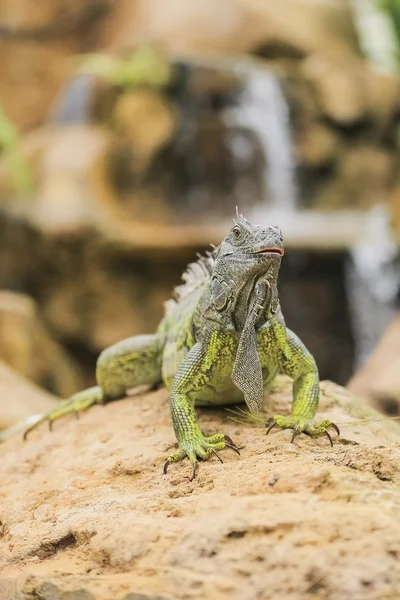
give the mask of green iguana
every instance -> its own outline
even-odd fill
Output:
[[[263,401],[263,391],[280,371],[293,378],[293,403],[291,417],[276,415],[269,420],[267,434],[274,426],[293,429],[293,438],[302,432],[310,436],[325,434],[333,444],[328,429],[340,430],[329,420],[315,425],[314,419],[319,400],[319,375],[315,361],[298,337],[285,326],[278,299],[277,281],[281,260],[284,253],[282,234],[277,226],[252,225],[241,215],[237,215],[233,227],[219,247],[189,266],[183,277],[184,284],[175,289],[175,299],[167,301],[165,314],[156,333],[128,338],[104,350],[98,358],[96,371],[97,386],[78,393],[30,426],[25,435],[39,423],[47,420],[52,421],[68,413],[84,410],[96,403],[102,403],[123,397],[128,389],[143,384],[153,386],[163,381],[169,390],[173,426],[179,445],[177,452],[168,457],[164,467],[188,457],[193,466],[192,480],[195,476],[198,459],[207,459],[213,452],[221,460],[218,452],[228,446],[238,452],[231,439],[221,433],[208,437],[201,432],[195,413],[195,405],[216,405],[237,404],[244,400],[252,413],[259,414]]]

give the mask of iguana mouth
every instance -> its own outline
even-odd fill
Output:
[[[261,249],[254,252],[254,253],[258,254],[263,253],[274,253],[278,254],[282,256],[284,255],[284,249],[282,248],[263,248]]]

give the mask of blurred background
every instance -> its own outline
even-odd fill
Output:
[[[249,220],[281,225],[287,249],[280,275],[280,296],[288,326],[297,332],[315,356],[322,376],[347,385],[389,414],[400,414],[400,325],[397,321],[399,284],[398,249],[400,233],[400,0],[203,0],[199,3],[177,0],[0,0],[0,360],[54,395],[65,397],[93,382],[96,357],[103,348],[123,338],[156,329],[164,303],[189,260],[226,235],[237,205]]]

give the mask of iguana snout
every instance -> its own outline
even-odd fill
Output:
[[[255,248],[253,252],[257,254],[276,254],[282,256],[284,255],[283,236],[280,227],[271,225],[273,226],[254,226],[254,246]]]

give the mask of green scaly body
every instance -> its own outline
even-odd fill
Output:
[[[162,381],[170,391],[172,420],[179,447],[178,451],[167,459],[164,472],[169,464],[188,457],[192,463],[194,477],[198,459],[204,459],[228,446],[237,450],[223,433],[207,437],[200,431],[195,412],[195,405],[227,405],[246,401],[251,411],[257,413],[261,408],[263,393],[279,371],[293,377],[293,403],[291,417],[274,416],[270,425],[293,429],[295,435],[302,432],[312,436],[320,435],[335,426],[327,420],[316,426],[313,420],[318,406],[319,394],[318,369],[312,356],[295,334],[286,327],[279,305],[276,283],[283,249],[281,233],[277,227],[253,226],[239,214],[235,226],[218,248],[189,266],[183,277],[185,283],[176,289],[176,299],[167,301],[165,315],[156,333],[126,339],[103,351],[98,360],[96,372],[97,386],[76,394],[38,422],[48,419],[52,421],[70,412],[83,410],[95,403],[113,400],[123,397],[128,389],[142,384],[155,385]]]

